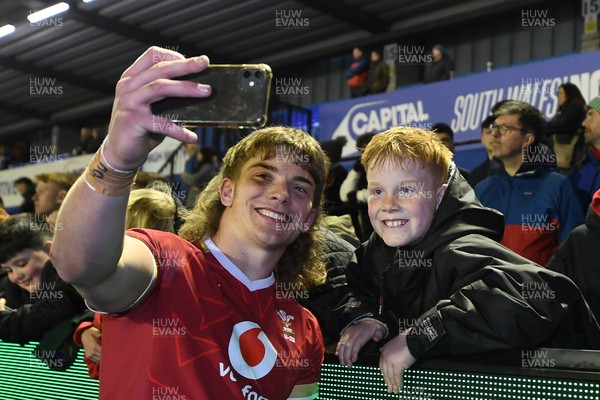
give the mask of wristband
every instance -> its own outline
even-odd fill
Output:
[[[90,189],[103,195],[112,197],[121,196],[128,193],[134,181],[137,171],[127,171],[116,169],[109,164],[104,156],[103,148],[104,144],[94,156],[84,172],[83,177],[85,183]]]
[[[106,158],[104,153],[105,141],[101,143],[100,149],[100,153],[102,161],[109,169],[115,172],[122,174],[129,174],[135,172],[137,171],[135,170],[129,170],[131,171],[117,169],[111,165],[110,164]]]

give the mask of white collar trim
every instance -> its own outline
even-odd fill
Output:
[[[275,283],[274,273],[272,273],[266,278],[252,281],[222,252],[210,238],[206,238],[204,242],[206,246],[223,267],[234,277],[251,291],[254,291],[267,288]]]

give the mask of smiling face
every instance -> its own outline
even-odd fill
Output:
[[[12,283],[17,285],[23,289],[31,292],[35,292],[41,288],[41,273],[43,268],[49,257],[44,251],[31,249],[26,249],[19,252],[14,256],[2,264],[2,268],[8,270],[8,278]]]
[[[371,223],[375,231],[384,241],[388,246],[397,247],[411,245],[421,238],[427,231],[431,224],[438,204],[445,192],[447,185],[439,183],[430,168],[422,168],[419,164],[413,165],[405,161],[399,167],[388,159],[367,170],[368,189],[369,193],[368,206],[368,211]]]
[[[315,182],[309,173],[298,165],[286,162],[279,162],[276,157],[264,160],[256,155],[245,163],[237,180],[225,179],[221,185],[221,201],[226,208],[222,216],[220,230],[227,225],[228,232],[233,232],[228,238],[236,242],[237,246],[244,245],[283,250],[302,233],[309,230],[317,214],[312,204],[315,191]]]

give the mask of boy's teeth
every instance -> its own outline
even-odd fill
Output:
[[[386,221],[383,223],[387,226],[392,227],[396,227],[404,225],[407,222],[396,220],[392,221]]]

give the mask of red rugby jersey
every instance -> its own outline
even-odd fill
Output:
[[[315,317],[290,297],[276,295],[274,275],[258,281],[251,281],[208,239],[201,249],[175,235],[159,231],[135,229],[128,231],[128,235],[144,242],[153,254],[158,268],[155,286],[140,305],[123,315],[108,315],[103,320],[103,333],[102,366],[100,380],[100,399],[112,400],[149,399],[193,400],[216,399],[286,399],[295,385],[317,383],[324,352],[321,332]],[[303,399],[317,398],[316,392]]]

